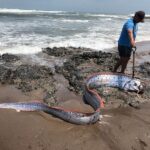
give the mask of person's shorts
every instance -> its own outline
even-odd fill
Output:
[[[119,56],[122,57],[130,57],[132,52],[132,48],[130,47],[119,45],[118,46]]]

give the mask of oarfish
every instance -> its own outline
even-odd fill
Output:
[[[8,103],[4,103],[0,104],[0,108],[10,109],[14,109],[18,111],[42,111],[49,114],[53,115],[68,122],[76,124],[81,124],[83,125],[88,124],[92,124],[98,121],[100,116],[100,109],[103,105],[103,101],[101,97],[98,94],[95,89],[100,87],[103,86],[107,86],[119,88],[128,91],[139,92],[143,91],[143,86],[140,80],[138,79],[132,78],[126,75],[117,73],[98,73],[89,77],[85,82],[85,90],[83,95],[83,99],[85,103],[90,105],[94,110],[94,112],[92,113],[86,113],[74,111],[67,110],[60,107],[51,107],[44,103],[38,102],[24,102]]]

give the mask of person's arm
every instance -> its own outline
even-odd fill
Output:
[[[133,35],[133,31],[132,30],[128,30],[128,34],[130,41],[132,47],[135,47],[135,41]]]

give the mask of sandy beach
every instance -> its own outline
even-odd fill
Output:
[[[104,150],[102,149],[111,150],[148,150],[150,147],[149,143],[150,135],[150,122],[149,117],[150,115],[149,104],[144,104],[139,111],[132,108],[123,108],[106,111],[103,112],[104,115],[110,115],[107,117],[104,116],[104,118],[101,123],[97,123],[93,125],[87,126],[79,126],[70,124],[54,118],[46,114],[40,113],[17,113],[13,111],[7,111],[1,110],[0,121],[1,119],[0,138],[1,150],[15,150],[19,149],[28,150],[28,149],[47,150],[51,149],[54,150],[73,150],[77,149],[84,150],[97,149]]]
[[[13,110],[0,110],[0,150],[68,150],[91,150],[89,149],[97,150],[95,149],[104,150],[150,150],[150,106],[149,99],[146,101],[142,101],[138,109],[128,106],[130,105],[120,106],[117,101],[106,104],[106,105],[102,112],[103,117],[101,121],[97,122],[96,124],[83,126],[71,124],[49,115],[42,112],[21,112],[19,113]],[[60,106],[67,108],[76,109],[82,111],[91,111],[90,107],[85,105],[82,101],[82,95],[77,93],[73,90],[68,88],[69,82],[61,74],[57,74],[52,81],[55,85],[56,90],[55,93],[55,98]],[[16,102],[30,101],[34,100],[43,101],[45,96],[45,92],[41,87],[30,91],[23,91],[16,86],[16,84],[4,83],[0,85],[0,102]],[[150,42],[142,42],[137,44],[136,65],[137,66],[144,62],[148,62],[150,57]],[[131,74],[132,60],[131,60],[127,70],[127,74]],[[140,75],[137,70],[136,74],[139,78]],[[46,102],[51,100],[52,96],[46,100]],[[136,99],[142,97],[140,94],[139,97],[135,96]],[[149,78],[147,78],[147,84],[149,84]],[[110,96],[109,99],[113,99],[115,98]],[[47,86],[42,87],[46,90]],[[15,82],[19,84],[19,81]]]

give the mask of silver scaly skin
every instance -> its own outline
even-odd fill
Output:
[[[90,77],[87,81],[86,85],[90,87],[88,88],[98,88],[105,85],[106,86],[112,87],[116,87],[127,91],[139,92],[143,90],[143,85],[142,85],[140,80],[135,78],[132,78],[123,74],[119,74],[115,73],[117,74],[107,73],[109,74],[104,73],[102,74],[97,74],[93,77]]]
[[[103,102],[101,98],[98,94],[94,89],[98,88],[102,86],[107,86],[119,88],[128,91],[140,92],[143,91],[143,87],[140,81],[140,80],[134,78],[134,79],[128,76],[122,74],[112,73],[100,73],[93,75],[86,80],[85,87],[85,91],[83,97],[84,102],[87,104],[91,105],[92,108],[93,106],[94,112],[92,113],[85,113],[73,111],[66,110],[62,108],[58,107],[50,107],[47,105],[43,103],[37,102],[24,102],[8,103],[4,103],[0,104],[0,108],[10,109],[14,109],[18,111],[42,111],[49,114],[53,115],[66,121],[71,123],[84,125],[87,124],[92,124],[98,121],[99,119],[100,113],[100,109],[103,105]]]

